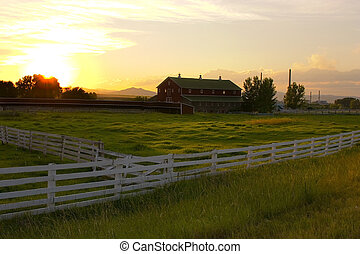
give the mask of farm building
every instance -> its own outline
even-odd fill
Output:
[[[157,86],[157,95],[152,99],[163,102],[178,102],[188,104],[194,106],[196,112],[222,113],[226,113],[233,110],[239,110],[241,105],[241,88],[231,81],[229,80],[222,80],[220,75],[219,79],[202,79],[201,74],[198,79],[192,78],[182,78],[179,73],[179,77],[169,77],[167,78]]]

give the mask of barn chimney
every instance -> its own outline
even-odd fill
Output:
[[[289,87],[291,84],[291,69],[289,69]]]
[[[178,77],[179,78],[181,78],[181,74],[179,72]]]
[[[201,76],[200,74],[199,79],[202,80],[202,75]]]
[[[219,76],[219,80],[222,80],[222,78],[223,77]]]

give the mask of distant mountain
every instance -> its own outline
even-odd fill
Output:
[[[133,87],[122,90],[117,90],[97,89],[85,89],[89,92],[93,92],[97,93],[100,97],[104,96],[109,97],[115,97],[120,96],[118,97],[131,96],[154,96],[156,93],[152,91],[146,90],[142,88],[138,88]]]
[[[156,93],[152,91],[146,90],[142,88],[138,88],[133,87],[118,91],[118,94],[121,95],[125,95],[142,96],[154,96]]]
[[[320,98],[322,101],[326,101],[330,103],[334,103],[335,101],[335,100],[344,98],[348,97],[352,97],[355,98],[360,99],[360,97],[354,96],[346,96],[328,95],[321,95],[321,98]],[[279,101],[283,101],[283,99],[285,94],[284,92],[280,92],[278,91],[276,95],[276,96]],[[312,96],[312,101],[314,102],[318,100],[318,94],[313,93]],[[305,95],[305,99],[308,100],[309,100],[309,95],[308,93]]]

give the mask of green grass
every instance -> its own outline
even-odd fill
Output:
[[[146,156],[173,153],[192,153],[227,148],[242,147],[250,145],[258,145],[280,141],[287,141],[338,133],[360,129],[360,123],[357,116],[315,115],[254,116],[248,115],[213,114],[177,115],[154,113],[135,114],[113,113],[104,111],[92,113],[79,112],[71,113],[67,112],[61,113],[52,112],[18,113],[0,112],[0,125],[67,135],[95,140],[103,140],[106,149],[123,153]]]
[[[181,182],[169,185],[150,194],[92,206],[36,216],[26,216],[10,220],[0,221],[0,238],[7,238],[360,238],[360,148],[356,147],[327,157],[292,161],[245,170],[240,170],[222,175]]]
[[[243,169],[215,177],[208,177],[169,185],[150,194],[80,209],[73,209],[45,215],[20,217],[12,220],[0,221],[0,238],[184,238],[360,238],[360,159],[359,154],[360,148],[356,147],[346,151],[323,158],[301,160],[259,167],[247,171]],[[173,153],[192,153],[217,149],[240,147],[335,134],[359,129],[360,123],[357,116],[299,115],[264,116],[207,114],[186,115],[182,116],[156,113],[142,114],[130,114],[103,112],[91,113],[54,113],[48,112],[24,113],[0,112],[0,125],[74,136],[103,141],[106,149],[131,154],[146,156]],[[0,167],[9,167],[56,163],[60,163],[59,158],[6,145],[0,145]]]

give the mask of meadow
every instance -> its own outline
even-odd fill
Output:
[[[77,112],[73,113],[39,112],[24,113],[12,112],[0,112],[0,124],[22,129],[33,130],[103,141],[105,145],[105,149],[123,153],[145,156],[158,155],[172,153],[191,153],[207,151],[218,149],[241,147],[252,145],[260,145],[274,142],[322,136],[360,129],[360,123],[358,116],[344,115],[299,115],[263,116],[219,114],[175,115],[156,113],[133,114],[115,113],[106,112]]]
[[[164,187],[148,194],[84,208],[74,209],[36,216],[24,216],[16,219],[0,221],[0,238],[7,238],[360,238],[360,170],[360,147],[356,146],[331,156],[291,161],[249,169],[242,169],[222,175],[175,183]],[[189,153],[262,144],[335,134],[359,129],[360,123],[357,116],[313,115],[296,115],[266,116],[202,114],[180,116],[154,113],[148,114],[125,114],[105,112],[89,113],[56,113],[42,112],[32,113],[0,112],[0,125],[68,135],[103,141],[106,149],[120,152],[145,156],[172,153]],[[58,158],[5,145],[0,145],[1,162],[0,167],[45,164],[52,162],[60,163]]]
[[[326,157],[291,161],[244,170],[239,170],[221,175],[180,182],[166,186],[148,194],[87,207],[61,211],[54,213],[35,216],[25,216],[9,220],[0,221],[0,238],[7,238],[360,238],[360,169],[359,146]]]

